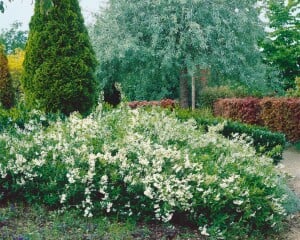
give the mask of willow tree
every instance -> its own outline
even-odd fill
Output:
[[[78,111],[84,114],[88,113],[96,100],[96,95],[97,85],[94,76],[94,72],[96,65],[96,60],[94,52],[90,43],[88,33],[86,29],[79,5],[78,0],[52,0],[52,4],[47,11],[40,11],[43,1],[41,0],[36,0],[34,14],[31,20],[29,35],[24,62],[24,71],[22,83],[27,103],[32,106],[44,109],[48,112],[55,112],[60,111],[66,114],[74,111]]]
[[[141,1],[111,0],[107,9],[98,15],[95,26],[91,30],[93,43],[101,65],[98,70],[98,75],[104,86],[110,86],[115,81],[122,81],[125,93],[133,98],[150,98],[152,94],[158,97],[178,94],[180,88],[182,106],[187,106],[188,94],[188,82],[197,69],[211,72],[220,77],[253,86],[263,86],[266,82],[264,78],[265,69],[260,60],[261,56],[256,42],[264,36],[263,25],[258,17],[259,11],[255,6],[256,0],[227,1],[223,0],[208,1],[204,0],[177,0],[155,1],[149,0]]]

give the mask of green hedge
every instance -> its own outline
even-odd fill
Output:
[[[265,154],[271,157],[274,161],[274,163],[278,163],[282,159],[282,155],[286,142],[285,135],[281,133],[272,132],[266,128],[241,123],[220,118],[211,118],[203,117],[199,111],[195,111],[193,112],[189,110],[177,109],[176,111],[176,115],[179,119],[186,120],[190,118],[194,118],[198,124],[203,126],[207,130],[208,126],[217,124],[221,122],[226,121],[227,123],[221,133],[223,135],[230,138],[235,133],[241,134],[245,134],[252,137],[254,146],[259,153]]]

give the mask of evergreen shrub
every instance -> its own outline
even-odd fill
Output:
[[[24,74],[22,79],[22,83],[25,93],[27,103],[32,107],[46,110],[48,112],[61,112],[68,114],[74,111],[78,111],[83,114],[89,113],[97,99],[97,86],[94,74],[96,63],[95,55],[89,40],[89,38],[80,9],[79,4],[77,0],[52,1],[54,5],[46,12],[41,10],[42,0],[37,0],[35,4],[34,14],[30,23],[30,29],[24,63]]]

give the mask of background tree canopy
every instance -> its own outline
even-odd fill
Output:
[[[267,0],[267,15],[270,21],[269,26],[271,29],[266,38],[261,45],[264,48],[265,60],[268,64],[279,68],[284,84],[285,90],[294,86],[294,81],[297,76],[300,76],[300,4],[299,0],[291,0],[287,1],[281,0]]]
[[[228,81],[237,82],[265,90],[272,83],[265,78],[266,67],[261,63],[261,56],[256,42],[264,37],[263,25],[258,17],[259,9],[255,8],[255,0],[228,1],[222,0],[211,1],[197,0],[139,1],[111,0],[108,9],[97,16],[95,25],[91,30],[91,36],[100,64],[98,71],[98,76],[104,88],[110,89],[114,82],[121,82],[123,90],[130,99],[158,99],[164,97],[177,98],[179,93],[179,80],[186,72],[188,78],[195,73],[197,69],[208,70],[219,81]]]
[[[15,49],[24,49],[27,39],[28,32],[20,29],[22,27],[22,23],[17,21],[12,24],[10,29],[6,29],[0,32],[0,44],[4,45],[6,53],[10,54],[14,52]]]

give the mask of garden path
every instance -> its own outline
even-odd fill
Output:
[[[289,184],[290,184],[291,189],[295,191],[295,192],[300,198],[300,151],[298,151],[294,148],[288,148],[288,149],[284,151],[282,164],[285,166],[281,169],[284,171],[293,176],[290,180]],[[284,239],[289,240],[300,240],[300,213],[298,213],[290,222],[290,228],[285,237],[284,235]]]

